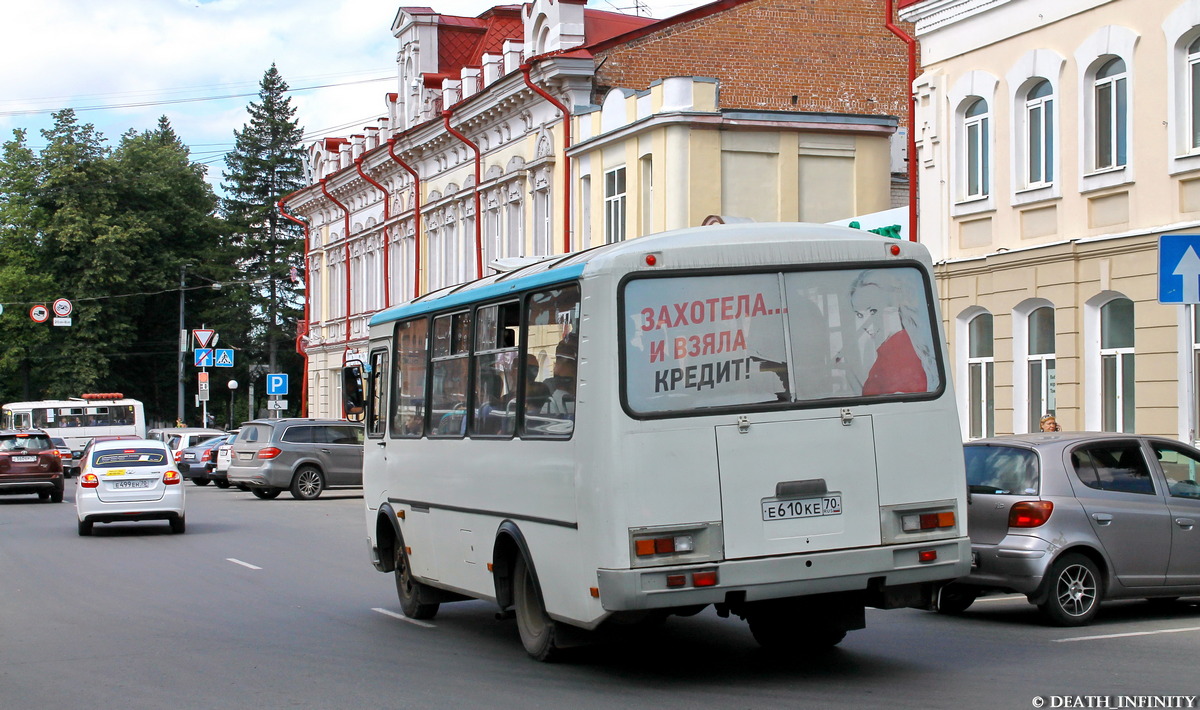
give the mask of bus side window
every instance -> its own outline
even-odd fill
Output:
[[[519,325],[520,310],[518,301],[477,308],[475,318],[473,414],[470,431],[472,436],[487,437],[509,437],[515,432],[516,412],[514,401],[518,385],[515,368],[519,355],[517,332]]]
[[[526,388],[526,415],[522,431],[523,437],[568,438],[573,432],[576,413],[579,337],[577,330],[579,321],[580,292],[577,284],[531,294],[526,301],[526,341],[529,351],[545,352],[547,362],[541,364],[539,372],[540,388]]]
[[[392,394],[390,405],[391,419],[390,431],[393,438],[420,438],[425,433],[426,397],[426,388],[428,377],[427,363],[429,354],[428,320],[423,318],[397,323],[393,343],[394,359],[393,363]]]
[[[458,313],[435,317],[434,324],[431,407],[432,436],[461,436],[465,434],[467,421],[467,397],[471,314],[468,310]]]

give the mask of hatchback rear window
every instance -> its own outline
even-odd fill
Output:
[[[44,435],[30,434],[16,434],[10,435],[0,436],[0,452],[13,451],[23,451],[27,452],[48,450],[54,448],[49,437]]]
[[[166,460],[165,454],[161,449],[149,448],[135,448],[99,451],[92,454],[92,466],[98,468],[152,466],[162,465]]]
[[[964,450],[968,488],[973,493],[1011,495],[1035,495],[1039,493],[1040,473],[1037,454],[1029,450],[1003,446],[966,446]]]

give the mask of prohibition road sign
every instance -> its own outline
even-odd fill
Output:
[[[30,310],[29,313],[31,320],[37,323],[43,323],[47,321],[49,317],[49,309],[44,305],[33,305]]]
[[[55,300],[52,307],[55,315],[61,317],[69,316],[73,312],[73,307],[71,301],[65,298],[60,298]]]

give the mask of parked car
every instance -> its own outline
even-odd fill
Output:
[[[362,485],[362,469],[364,430],[362,425],[344,420],[328,419],[283,418],[256,420],[244,423],[233,445],[227,481],[232,485],[245,486],[259,499],[274,499],[284,490],[290,490],[293,497],[303,500],[314,500],[327,488]]]
[[[68,478],[76,474],[78,470],[77,461],[74,453],[66,442],[62,437],[51,437],[51,441],[62,464],[64,476]]]
[[[185,495],[181,476],[174,462],[172,453],[161,440],[129,440],[94,441],[88,445],[76,486],[75,498],[79,536],[92,535],[94,523],[152,520],[167,520],[172,532],[177,534],[185,532]]]
[[[1053,625],[1076,626],[1090,623],[1104,600],[1135,598],[1167,600],[1200,592],[1200,450],[1166,438],[1126,433],[1043,433],[989,438],[970,442],[964,446],[969,493],[968,526],[972,544],[971,574],[940,590],[939,610],[950,613],[965,611],[978,596],[994,591],[1024,593]]]
[[[0,494],[8,495],[21,494],[36,494],[39,499],[57,503],[63,501],[64,487],[63,462],[50,437],[43,431],[34,429],[0,430]]]
[[[217,447],[215,458],[215,464],[213,470],[210,474],[210,477],[218,487],[227,488],[230,486],[227,475],[232,455],[232,445],[239,430],[236,429],[231,431],[225,442]]]
[[[177,457],[180,473],[197,485],[206,485],[211,481],[216,481],[218,487],[226,488],[230,484],[222,477],[219,481],[212,476],[216,466],[216,452],[218,447],[231,439],[232,435],[227,434],[204,439],[192,446],[180,450]]]
[[[222,430],[208,428],[186,427],[177,427],[173,428],[163,428],[151,429],[147,434],[147,438],[164,442],[173,453],[178,452],[201,442],[199,441],[228,433]],[[176,457],[177,463],[180,458]]]

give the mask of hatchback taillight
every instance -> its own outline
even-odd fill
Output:
[[[1015,528],[1031,528],[1038,527],[1046,523],[1051,516],[1054,507],[1051,501],[1019,501],[1010,508],[1009,519],[1009,526]]]
[[[80,482],[81,487],[86,488],[97,488],[99,485],[99,478],[93,473],[88,473],[81,477]]]
[[[262,459],[273,459],[282,453],[281,449],[274,447],[265,447],[257,452],[257,458]]]

